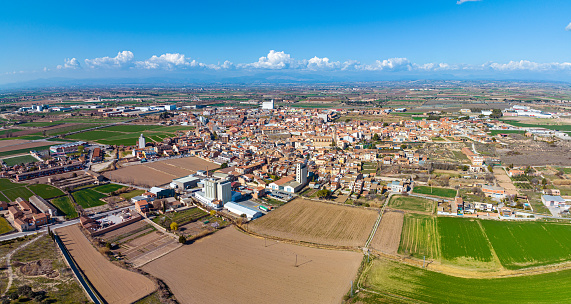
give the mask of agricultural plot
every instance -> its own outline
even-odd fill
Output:
[[[110,183],[108,184],[102,185],[92,188],[94,190],[100,192],[106,193],[108,194],[117,190],[124,188],[125,186]]]
[[[12,166],[21,164],[25,164],[30,163],[37,162],[38,160],[30,155],[24,155],[22,156],[21,156],[6,158],[3,159],[4,163],[8,166]]]
[[[108,171],[102,174],[111,180],[119,182],[133,184],[148,187],[164,185],[170,182],[174,179],[186,176],[195,173],[199,170],[214,169],[219,168],[219,165],[194,157],[180,158],[129,166],[112,171]]]
[[[378,216],[376,211],[330,204],[301,199],[297,199],[248,224],[248,229],[260,234],[274,236],[287,239],[312,243],[340,246],[350,246],[355,247],[364,245]]]
[[[64,196],[63,197],[59,197],[52,200],[51,199],[51,203],[62,213],[65,214],[65,215],[67,219],[72,219],[78,217],[78,215],[73,204],[69,198],[70,197]]]
[[[96,289],[108,303],[126,304],[131,303],[148,295],[155,291],[156,287],[151,280],[141,275],[116,266],[109,261],[96,250],[82,233],[77,226],[69,226],[67,227],[58,229],[57,231],[66,247],[83,272]]]
[[[51,199],[51,198],[63,195],[65,194],[59,189],[50,185],[42,184],[32,184],[34,185],[30,185],[27,187],[37,195],[45,199]]]
[[[426,212],[432,212],[434,209],[434,201],[423,198],[408,196],[392,196],[388,204],[388,207],[396,209],[415,211]]]
[[[168,213],[164,215],[158,216],[152,220],[158,224],[165,228],[170,227],[171,222],[175,222],[180,225],[197,220],[208,215],[209,214],[198,208],[191,208],[181,211]]]
[[[514,269],[551,264],[571,260],[571,225],[567,224],[553,223],[527,222],[512,222],[482,221],[482,225],[500,261],[505,268]]]
[[[121,197],[126,200],[129,200],[134,197],[142,194],[146,191],[144,190],[134,190],[129,192],[120,194]]]
[[[400,212],[393,211],[389,212],[385,212],[382,217],[382,219],[374,237],[371,243],[371,247],[379,251],[389,254],[395,255],[397,254],[401,238],[402,231],[404,219],[404,213]]]
[[[83,189],[85,190],[80,190],[72,193],[72,195],[77,204],[83,207],[83,208],[87,208],[99,206],[105,204],[101,199],[107,196],[91,189]]]
[[[425,186],[415,186],[413,190],[413,193],[429,195],[442,197],[449,198],[454,198],[456,195],[457,191],[454,189],[444,188]]]
[[[25,200],[29,200],[29,197],[33,196],[33,193],[25,187],[16,187],[18,188],[13,188],[6,190],[2,191],[2,192],[10,201],[14,201],[16,198],[20,197]]]
[[[407,303],[425,302],[430,303],[529,303],[567,303],[571,297],[571,270],[536,275],[489,279],[470,279],[451,276],[396,262],[383,259],[374,260],[372,267],[365,274],[364,286],[380,293],[405,297]],[[379,297],[362,291],[359,296],[365,297],[362,302],[367,303],[376,303]],[[388,303],[394,302],[395,297],[390,297]],[[494,291],[501,287],[500,295]]]
[[[0,148],[0,157],[2,157],[20,154],[28,153],[32,150],[40,151],[49,149],[50,146],[59,143],[57,142],[52,142],[48,145],[45,144],[48,142],[30,142],[24,144],[4,147]]]
[[[438,230],[440,238],[441,248],[441,254],[443,259],[456,263],[464,265],[468,265],[473,264],[477,267],[477,262],[492,262],[493,258],[488,240],[477,220],[459,218],[443,217],[438,217]]]
[[[0,217],[0,234],[3,234],[11,231],[14,230],[12,227],[4,217]]]
[[[362,258],[362,254],[354,252],[316,249],[277,242],[266,242],[262,239],[249,236],[230,227],[217,232],[213,235],[191,245],[184,246],[142,267],[143,270],[165,281],[180,303],[333,303],[339,303],[349,288],[349,282],[354,279]],[[217,287],[211,282],[223,282],[224,288]]]
[[[435,217],[426,215],[406,213],[404,217],[404,221],[399,249],[398,252],[401,254],[410,255],[417,258],[422,258],[425,256],[432,259],[438,259],[440,255],[437,225]]]

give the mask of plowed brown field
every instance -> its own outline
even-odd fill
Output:
[[[165,281],[180,303],[236,303],[340,303],[344,294],[350,289],[350,281],[354,280],[363,255],[355,252],[318,249],[276,242],[265,241],[239,232],[234,227],[228,227],[191,245],[184,246],[142,267],[143,270]]]
[[[382,252],[393,255],[397,254],[400,243],[401,236],[404,218],[404,212],[390,211],[384,213],[382,217],[381,222],[371,243],[371,247]]]
[[[156,287],[152,281],[144,276],[121,268],[113,264],[105,258],[96,250],[82,233],[77,226],[74,225],[58,229],[57,231],[63,242],[78,265],[98,292],[108,303],[129,304],[148,295],[156,290]]]
[[[364,246],[378,215],[377,211],[318,202],[301,199],[295,199],[287,204],[248,224],[248,229],[260,234],[274,236],[282,238],[320,244],[339,246]]]

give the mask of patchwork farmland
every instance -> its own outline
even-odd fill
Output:
[[[340,303],[350,283],[354,279],[362,259],[362,254],[356,252],[316,249],[273,241],[265,241],[237,231],[232,227],[228,227],[204,239],[189,246],[184,246],[142,267],[142,269],[166,282],[180,303]],[[213,292],[212,284],[223,284]]]
[[[356,247],[364,245],[378,216],[378,211],[343,206],[301,199],[297,199],[248,224],[248,229],[259,234],[266,235],[293,240],[326,245]]]
[[[402,230],[404,219],[404,213],[396,211],[390,211],[384,213],[380,224],[371,243],[371,247],[377,250],[385,253],[394,255],[398,253],[399,246],[401,239]]]
[[[388,207],[396,209],[414,211],[431,213],[434,209],[434,205],[435,205],[434,201],[428,199],[416,197],[408,196],[398,196],[396,195],[391,197],[391,199],[388,204]]]
[[[372,266],[364,275],[364,287],[381,294],[375,294],[367,292],[360,292],[359,297],[361,303],[393,303],[397,302],[410,303],[426,302],[433,303],[567,303],[571,297],[571,270],[567,270],[551,273],[503,278],[486,279],[476,278],[471,279],[452,276],[427,270],[413,266],[384,259],[373,260]],[[493,291],[501,289],[500,293]]]
[[[454,198],[458,192],[454,189],[444,188],[435,187],[423,186],[415,186],[413,189],[413,193],[442,197],[447,198]]]
[[[100,254],[91,244],[76,225],[58,229],[57,231],[66,247],[85,275],[95,288],[108,303],[128,304],[144,297],[156,290],[156,287],[151,280],[139,274],[121,268],[113,264]]]
[[[398,252],[405,255],[410,255],[414,257],[421,258],[425,256],[428,258],[436,259],[440,258],[439,241],[436,218],[431,216],[418,214],[409,214],[405,214],[400,245]]]

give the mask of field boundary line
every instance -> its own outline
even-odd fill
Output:
[[[481,225],[481,220],[478,220],[477,222],[485,237],[493,257],[496,261],[502,270],[505,269],[502,264],[498,257],[488,236],[482,224]]]
[[[258,233],[247,230],[237,225],[233,226],[239,231],[254,237],[261,238],[270,239],[285,243],[320,249],[335,250],[351,251],[360,252],[359,247],[339,246],[323,244],[309,242],[296,240],[282,238]]]

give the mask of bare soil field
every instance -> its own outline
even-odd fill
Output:
[[[404,213],[396,211],[390,211],[384,213],[381,221],[377,231],[371,243],[372,247],[377,250],[388,254],[395,255],[397,254],[400,243],[401,236],[404,218]]]
[[[204,160],[196,157],[188,157],[184,158],[173,159],[162,161],[165,163],[171,165],[188,170],[191,170],[195,172],[199,170],[206,170],[208,167],[208,170],[219,168],[219,165]]]
[[[302,199],[295,199],[287,204],[248,224],[248,230],[261,234],[299,241],[337,246],[364,246],[378,215],[377,211],[360,208],[323,203]]]
[[[174,174],[169,174],[153,169],[143,165],[133,165],[116,170],[112,171],[107,171],[102,174],[110,180],[124,183],[133,184],[140,186],[149,187],[162,185],[170,182],[178,176],[172,175]]]
[[[199,170],[213,169],[219,166],[195,157],[188,157],[186,158],[173,159],[143,164],[133,165],[121,168],[117,170],[104,172],[104,176],[114,181],[148,187],[163,185],[169,183],[174,179],[186,176],[195,173]]]
[[[502,168],[494,168],[493,171],[495,177],[499,185],[499,186],[504,188],[507,194],[517,195],[518,193],[517,189],[510,178]]]
[[[1,141],[0,142],[0,152],[6,152],[15,150],[26,149],[31,149],[37,147],[51,145],[56,145],[62,142],[48,141],[31,142],[26,140],[3,140]]]
[[[143,270],[165,281],[180,303],[303,303],[340,303],[344,294],[349,290],[351,280],[354,280],[362,258],[361,253],[342,251],[326,250],[275,242],[265,244],[264,240],[241,233],[231,226],[190,245],[184,246],[142,267]]]
[[[121,268],[113,264],[101,255],[92,245],[82,233],[76,225],[58,229],[59,235],[67,248],[81,269],[96,289],[108,303],[122,303],[129,304],[148,295],[156,290],[156,287],[151,280],[139,274]]]

